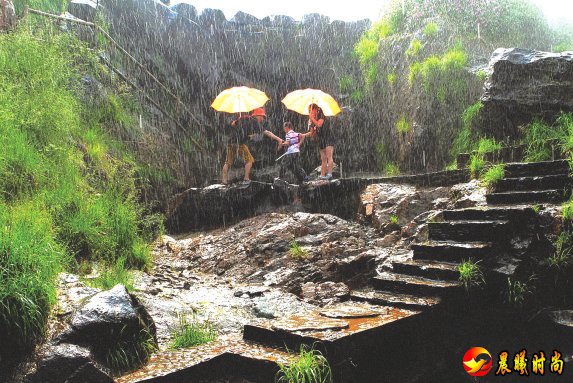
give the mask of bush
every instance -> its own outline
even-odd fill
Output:
[[[496,183],[504,178],[504,170],[505,164],[498,164],[489,168],[480,178],[486,188],[492,188]]]

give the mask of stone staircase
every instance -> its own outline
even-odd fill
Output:
[[[529,233],[537,218],[533,203],[558,203],[568,198],[570,191],[569,167],[567,161],[549,161],[537,163],[506,165],[505,176],[486,197],[488,206],[443,211],[440,220],[428,223],[428,241],[411,245],[412,259],[393,263],[390,267],[383,268],[371,281],[368,287],[350,292],[350,300],[315,312],[307,312],[280,319],[261,319],[245,325],[242,345],[280,350],[287,349],[296,353],[302,345],[317,348],[329,359],[336,382],[400,382],[445,381],[437,374],[432,381],[427,373],[446,370],[459,359],[452,350],[462,344],[473,327],[463,328],[464,319],[461,307],[484,304],[489,306],[516,267],[512,238]],[[479,261],[484,271],[487,289],[481,291],[477,300],[473,296],[470,301],[459,280],[458,263],[469,259]],[[417,368],[404,368],[405,362]]]
[[[532,163],[514,163],[506,164],[504,171],[505,173],[504,179],[496,183],[494,191],[486,196],[488,204],[549,203],[559,203],[568,199],[571,193],[571,180],[569,176],[570,168],[567,160],[557,160]]]

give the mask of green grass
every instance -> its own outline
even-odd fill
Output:
[[[303,344],[300,349],[299,358],[297,361],[287,365],[279,364],[280,369],[277,373],[275,381],[279,383],[330,383],[333,381],[331,369],[327,359],[323,356],[321,352],[315,349],[308,349]]]
[[[40,29],[31,15],[14,33],[0,35],[0,147],[0,225],[2,229],[0,267],[0,339],[10,339],[10,343],[0,344],[0,357],[29,349],[42,338],[48,313],[55,300],[55,283],[58,272],[69,266],[91,261],[100,262],[117,270],[118,266],[144,268],[150,264],[149,231],[142,223],[144,209],[139,203],[137,172],[138,166],[122,145],[107,134],[114,129],[128,130],[131,123],[118,98],[112,95],[91,103],[82,97],[81,76],[85,74],[99,75],[96,56],[70,34]],[[102,286],[121,279],[115,271],[115,276],[105,276]]]
[[[172,339],[170,345],[172,349],[188,348],[210,342],[217,338],[217,332],[213,325],[208,322],[200,323],[193,321],[189,322],[187,317],[184,315],[179,315],[179,325],[172,334]]]
[[[396,129],[397,133],[402,134],[406,134],[412,131],[412,127],[411,126],[404,115],[403,115],[397,120],[396,125]]]
[[[573,234],[568,232],[564,231],[558,237],[555,243],[555,250],[552,255],[548,257],[547,261],[549,268],[558,271],[556,272],[561,272],[566,269],[571,265],[573,253]]]
[[[474,262],[471,258],[461,262],[458,266],[459,275],[459,279],[462,283],[466,292],[468,292],[472,289],[479,287],[485,284],[484,276],[478,261]]]
[[[290,246],[289,252],[288,252],[291,257],[297,259],[303,260],[308,258],[309,256],[308,251],[304,249],[297,243],[295,239],[293,239]]]
[[[531,162],[548,160],[552,159],[555,148],[559,143],[567,140],[568,132],[567,130],[559,125],[552,127],[543,121],[539,120],[536,120],[525,127],[525,133],[524,142],[527,146],[525,154],[525,160]]]
[[[485,167],[486,163],[482,155],[476,154],[472,154],[470,157],[470,162],[469,167],[470,173],[473,178],[479,178]]]
[[[124,328],[116,337],[117,341],[113,343],[110,347],[106,349],[104,358],[106,366],[110,368],[114,376],[119,376],[139,368],[145,364],[153,353],[157,351],[158,347],[154,336],[151,329],[145,323],[140,323],[138,328],[134,333]]]
[[[478,143],[477,152],[480,154],[484,154],[493,152],[501,149],[502,147],[501,143],[496,142],[495,139],[491,138],[481,138]]]
[[[133,291],[133,275],[125,267],[125,258],[119,258],[114,265],[110,266],[105,264],[100,265],[103,269],[97,277],[93,279],[87,279],[86,283],[92,286],[104,290],[112,289],[115,285],[120,284],[124,285],[129,291]]]
[[[429,22],[424,28],[423,33],[426,37],[432,37],[438,34],[438,26],[437,24],[433,22]]]
[[[562,204],[562,215],[563,221],[569,222],[573,221],[573,199]]]
[[[413,58],[417,57],[419,52],[422,47],[422,45],[421,41],[417,39],[413,39],[409,47],[406,52],[406,56],[408,56]]]
[[[486,188],[492,188],[498,182],[503,179],[505,174],[504,170],[505,166],[504,164],[496,164],[491,167],[484,173],[480,177],[480,179]]]
[[[508,277],[507,282],[507,287],[504,295],[505,301],[509,306],[515,309],[522,309],[525,305],[528,298],[532,293],[533,289],[533,286],[530,280],[526,282],[515,279]]]
[[[388,176],[397,176],[400,174],[400,170],[398,165],[394,163],[387,163],[384,167],[384,173]]]
[[[394,225],[398,225],[399,224],[399,220],[397,216],[398,215],[390,215],[389,219],[390,223]]]

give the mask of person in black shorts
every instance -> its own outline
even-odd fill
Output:
[[[310,104],[309,107],[309,122],[308,120],[309,129],[318,140],[320,157],[321,159],[321,166],[320,179],[328,180],[332,179],[333,160],[334,140],[334,136],[331,129],[330,120],[326,119],[322,109],[316,104]]]

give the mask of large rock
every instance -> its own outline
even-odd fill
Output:
[[[32,375],[28,376],[27,382],[32,383],[113,383],[114,381],[105,369],[92,360],[91,352],[87,349],[76,345],[66,344],[61,344],[56,346],[49,346],[45,348],[40,356],[36,371]]]
[[[16,24],[17,20],[14,6],[11,0],[0,1],[0,31],[12,29]]]
[[[500,48],[493,53],[490,63],[491,74],[485,85],[485,91],[481,99],[483,107],[480,113],[480,129],[498,139],[519,136],[518,126],[531,122],[536,116],[551,122],[562,111],[573,111],[573,52],[553,53],[515,48],[508,49]]]
[[[88,347],[95,351],[97,355],[102,355],[114,345],[121,341],[133,341],[143,331],[147,331],[155,338],[155,327],[152,320],[144,308],[131,296],[123,285],[117,285],[111,289],[98,293],[87,299],[72,317],[69,328],[60,334],[55,341],[59,343],[70,343]]]

